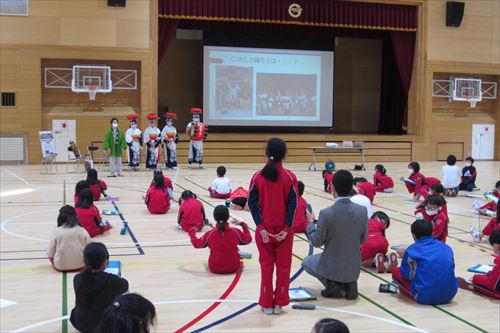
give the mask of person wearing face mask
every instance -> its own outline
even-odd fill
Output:
[[[459,190],[462,191],[468,191],[470,192],[476,189],[475,180],[476,182],[477,173],[476,169],[473,165],[474,163],[474,159],[470,156],[465,159],[465,165],[462,171],[461,181],[459,185]]]
[[[102,149],[108,153],[110,166],[110,176],[113,177],[119,176],[123,176],[122,171],[122,150],[126,150],[127,146],[123,132],[119,129],[118,124],[118,118],[112,118],[110,122],[111,127],[105,134],[103,141]]]
[[[431,223],[433,226],[433,232],[432,236],[445,244],[448,233],[448,219],[446,215],[442,209],[443,202],[443,198],[438,195],[430,195],[425,202],[425,208],[422,212],[422,216],[424,221]]]
[[[207,126],[200,121],[200,116],[203,110],[199,108],[191,108],[192,117],[192,121],[188,124],[186,129],[186,133],[190,138],[190,142],[188,160],[188,167],[191,168],[193,162],[198,163],[200,168],[203,168],[203,142],[207,137]]]
[[[160,153],[159,146],[161,142],[161,134],[160,130],[156,126],[156,121],[158,117],[156,114],[148,114],[147,118],[149,121],[149,127],[145,129],[144,134],[144,142],[147,146],[146,167],[148,169],[153,170],[157,168],[157,164],[160,159]]]
[[[426,199],[430,194],[430,187],[434,184],[440,183],[439,179],[431,177],[425,177],[420,171],[420,166],[418,162],[412,162],[408,164],[409,178],[403,177],[399,178],[405,183],[409,193],[413,194],[413,201],[417,202],[422,195]]]
[[[129,166],[135,171],[139,170],[141,158],[140,154],[142,147],[142,134],[141,130],[137,128],[137,114],[131,114],[127,116],[130,122],[130,128],[126,131],[125,135],[125,139],[129,149],[128,160]]]
[[[168,111],[165,115],[166,119],[166,125],[163,129],[161,133],[161,137],[164,141],[165,153],[165,164],[167,169],[177,169],[177,157],[176,148],[178,141],[179,143],[179,138],[176,127],[173,126],[173,120],[177,118],[177,115],[174,113],[168,113]]]

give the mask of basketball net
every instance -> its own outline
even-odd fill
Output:
[[[466,95],[465,96],[465,97],[470,104],[471,108],[475,108],[476,106],[476,104],[478,101],[479,100],[472,95],[468,94]]]
[[[97,85],[92,85],[94,84],[86,86],[86,87],[88,90],[89,96],[89,100],[94,101],[96,96],[97,90]]]

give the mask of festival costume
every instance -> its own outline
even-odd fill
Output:
[[[191,108],[191,112],[193,115],[193,121],[188,124],[186,129],[186,133],[190,138],[189,152],[188,159],[188,164],[191,166],[192,163],[198,163],[201,168],[203,165],[203,142],[207,137],[207,125],[199,121],[202,109],[198,108]]]
[[[167,169],[173,169],[177,168],[177,143],[179,142],[179,138],[177,130],[172,124],[168,124],[170,123],[177,117],[175,113],[167,113],[165,114],[167,125],[163,129],[161,133],[161,137],[164,143],[165,153],[165,164]]]
[[[137,126],[137,114],[132,114],[127,116],[130,121],[130,128],[126,131],[125,136],[125,140],[128,146],[128,162],[129,166],[135,170],[137,170],[140,165],[141,160],[142,140],[142,133],[140,129],[136,128],[132,128],[133,125]]]
[[[155,169],[160,158],[160,151],[159,146],[161,142],[161,134],[160,130],[156,127],[154,123],[151,123],[149,127],[144,131],[144,142],[147,148],[146,165],[146,169]],[[157,115],[153,114],[148,114],[147,117],[150,121],[154,121],[157,119]]]

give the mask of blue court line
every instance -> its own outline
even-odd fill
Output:
[[[133,242],[139,253],[139,254],[144,255],[145,253],[143,249],[132,231],[129,224],[127,222],[127,232],[130,236]],[[122,221],[123,222],[125,223],[126,221],[121,211],[116,204],[114,200],[109,199],[115,210]]]

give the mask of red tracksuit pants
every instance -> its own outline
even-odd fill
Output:
[[[405,183],[405,185],[409,193],[416,195],[417,194],[421,195],[425,198],[423,199],[427,199],[430,194],[429,192],[430,188],[430,187],[428,184],[422,185],[421,186],[418,193],[414,193],[415,191],[415,185]]]
[[[263,243],[261,235],[257,232],[255,237],[258,250],[259,250],[259,261],[261,268],[261,288],[260,292],[259,305],[264,308],[271,308],[275,306],[285,306],[289,304],[289,292],[290,276],[292,260],[293,232],[290,231],[286,239],[280,242],[271,236],[268,243]],[[280,227],[267,227],[266,230],[271,234],[278,234],[283,228]],[[273,278],[275,265],[276,267],[276,286],[273,290]]]

